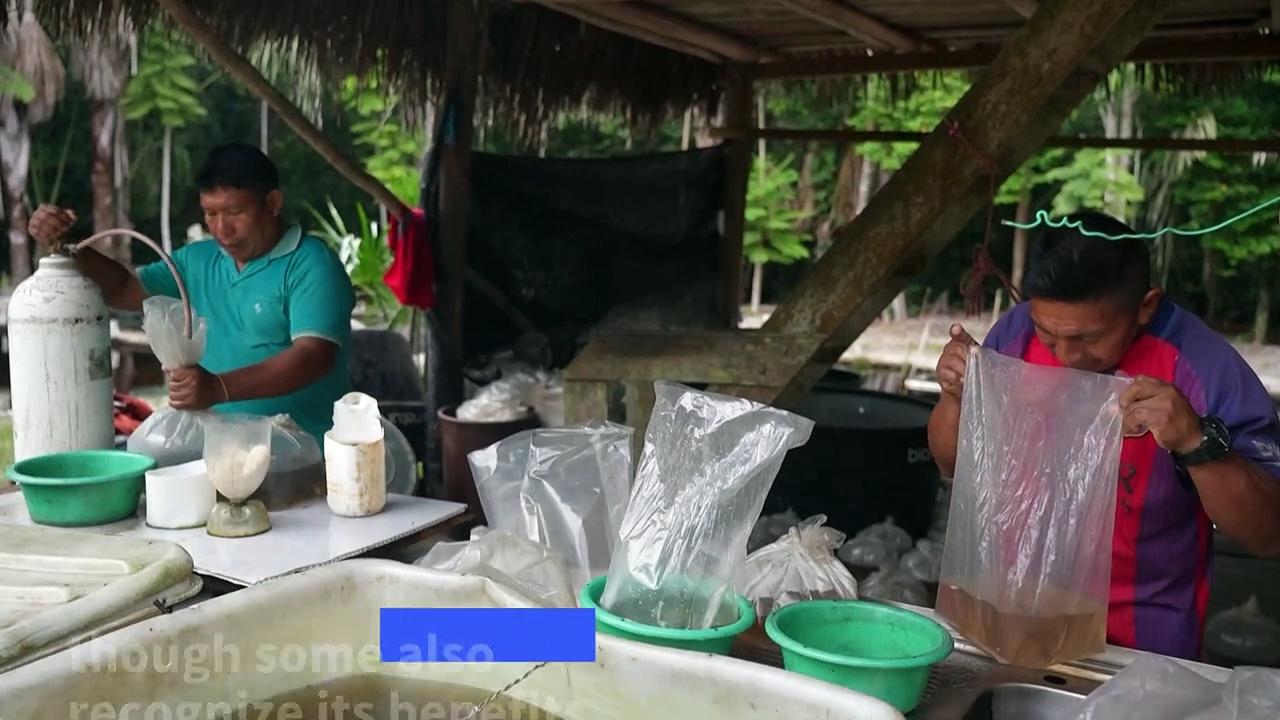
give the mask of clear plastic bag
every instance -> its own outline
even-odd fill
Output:
[[[916,547],[901,558],[900,565],[905,572],[919,580],[926,583],[937,583],[939,579],[943,548],[942,544],[924,537],[916,543]]]
[[[1251,665],[1272,667],[1280,664],[1280,624],[1265,615],[1256,596],[1251,596],[1243,605],[1217,613],[1207,622],[1204,638],[1207,660],[1212,663],[1229,666],[1242,665]]]
[[[857,582],[847,568],[836,559],[834,552],[844,541],[845,533],[825,526],[826,516],[819,514],[791,527],[785,536],[748,556],[740,575],[738,590],[754,603],[758,621],[762,621],[775,609],[797,601],[816,599],[857,599]]]
[[[473,528],[468,542],[439,543],[413,564],[422,567],[487,578],[523,594],[529,599],[547,607],[576,607],[576,599],[570,587],[568,574],[559,558],[547,547],[520,537],[483,527]]]
[[[167,406],[157,410],[131,434],[126,444],[127,450],[155,458],[158,467],[167,467],[201,459],[203,452],[203,412],[177,410]],[[165,371],[199,364],[203,355],[206,342],[206,321],[192,314],[192,338],[186,338],[184,331],[184,306],[179,299],[161,296],[152,296],[143,301],[143,329],[154,354]]]
[[[484,387],[473,398],[462,403],[456,410],[456,417],[460,420],[468,422],[509,422],[528,417],[537,402],[537,393],[543,382],[544,377],[541,373],[520,371],[508,374]]]
[[[927,607],[929,602],[927,589],[921,581],[905,571],[896,561],[889,561],[874,572],[861,584],[860,592],[864,598],[888,602],[904,603],[920,607]]]
[[[491,527],[547,546],[563,559],[575,589],[583,587],[591,578],[606,573],[628,500],[632,470],[631,450],[633,429],[612,423],[591,423],[572,427],[536,429],[519,433],[467,456],[485,515]]]
[[[251,497],[262,501],[268,511],[284,510],[315,498],[325,497],[327,489],[323,452],[314,437],[304,431],[285,413],[272,418],[271,458],[268,473],[261,486]]]
[[[744,559],[746,542],[787,451],[806,443],[815,423],[800,416],[743,399],[701,392],[674,383],[656,382],[656,397],[631,495],[601,601],[603,607],[620,616],[651,625],[690,629],[711,627],[733,621],[738,616],[730,597],[733,583]]]
[[[785,512],[761,516],[754,525],[748,540],[747,551],[751,553],[785,536],[789,530],[799,524],[801,520],[792,508],[788,508]]]
[[[1173,660],[1159,656],[1144,654],[1088,696],[1080,710],[1071,720],[1272,720],[1280,716],[1280,670],[1254,667],[1237,668],[1222,682],[1217,682]]]
[[[903,554],[912,548],[912,537],[904,530],[896,525],[892,517],[888,517],[884,522],[866,527],[841,547],[839,551],[840,560],[858,567],[876,568],[887,563],[896,562]]]
[[[1099,374],[1030,364],[976,347],[969,357],[962,403],[957,462],[937,603],[937,611],[977,645],[1001,661],[1029,667],[1043,667],[1101,653],[1105,648],[1113,528],[1122,427],[1118,398],[1130,381]]]

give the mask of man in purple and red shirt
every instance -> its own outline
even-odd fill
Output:
[[[1107,637],[1110,644],[1198,660],[1208,598],[1214,526],[1259,556],[1280,557],[1280,426],[1275,405],[1256,375],[1228,342],[1151,286],[1149,253],[1142,240],[1112,240],[1086,235],[1090,232],[1116,236],[1135,233],[1119,220],[1097,213],[1070,216],[1066,225],[1045,231],[1021,290],[1027,299],[1000,319],[985,338],[984,346],[1031,363],[1136,377],[1121,399],[1125,436],[1118,475]],[[963,381],[971,337],[957,324],[936,368],[943,394],[929,422],[930,447],[944,475],[954,473]]]

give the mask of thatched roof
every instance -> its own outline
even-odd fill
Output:
[[[578,0],[489,0],[492,7],[482,78],[484,97],[512,116],[535,121],[552,110],[570,107],[627,108],[638,116],[654,117],[672,109],[716,101],[724,65],[742,63],[762,68],[807,67],[804,63],[907,58],[908,69],[958,66],[949,59],[978,48],[992,48],[1018,29],[1035,9],[1039,0]],[[293,41],[327,73],[367,72],[381,63],[404,90],[424,92],[443,74],[445,40],[444,0],[187,0],[188,4],[235,46],[246,49],[265,41]],[[1271,0],[1179,0],[1152,33],[1151,41],[1210,41],[1220,37],[1230,56],[1230,38],[1246,37],[1272,44],[1279,38],[1259,34],[1271,21]],[[51,35],[87,28],[111,13],[122,12],[139,27],[160,13],[154,0],[36,0]]]

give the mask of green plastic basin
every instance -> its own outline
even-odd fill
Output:
[[[820,679],[881,699],[906,714],[914,709],[922,698],[932,666],[947,658],[953,650],[953,640],[945,628],[924,616],[887,605],[854,600],[813,600],[794,603],[773,611],[765,622],[766,634],[782,648],[784,668]]]
[[[117,450],[86,450],[44,455],[24,460],[9,467],[7,473],[9,479],[19,484],[31,519],[38,524],[67,527],[87,526],[105,524],[128,518],[137,512],[146,472],[155,466],[155,460],[149,456]]]
[[[634,621],[618,616],[599,606],[607,578],[602,576],[589,581],[580,592],[580,606],[593,608],[595,612],[597,632],[653,645],[724,655],[728,654],[735,638],[755,624],[755,613],[752,604],[744,597],[736,596],[735,601],[739,611],[739,618],[731,624],[704,629],[685,629],[660,627]]]

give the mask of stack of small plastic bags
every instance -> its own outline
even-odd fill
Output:
[[[516,434],[468,456],[486,518],[491,526],[473,535],[470,542],[438,545],[416,563],[423,566],[485,576],[508,585],[541,602],[559,606],[576,605],[575,592],[593,576],[606,572],[628,497],[632,467],[631,452],[632,429],[611,423],[590,423],[571,427],[537,429]]]

